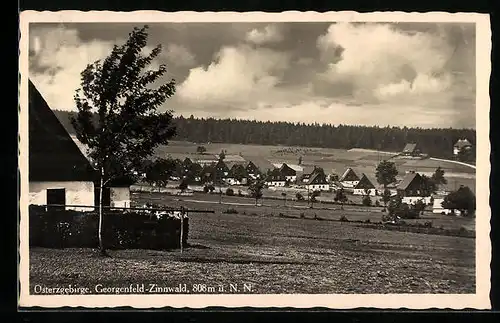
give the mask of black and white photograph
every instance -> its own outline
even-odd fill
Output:
[[[129,306],[141,307],[272,306],[350,308],[490,308],[489,108],[490,44],[489,16],[481,14],[415,13],[199,13],[31,12],[21,13],[20,78],[20,269],[21,306]]]

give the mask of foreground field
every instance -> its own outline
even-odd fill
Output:
[[[288,218],[266,215],[258,210],[253,214],[225,214],[220,207],[215,214],[190,214],[189,247],[181,254],[179,250],[169,251],[135,250],[111,251],[111,258],[99,258],[94,251],[87,249],[72,249],[62,250],[34,248],[30,250],[30,287],[33,292],[36,286],[52,287],[72,285],[89,288],[90,293],[96,293],[95,286],[99,284],[105,287],[125,287],[131,284],[143,284],[147,286],[158,286],[165,287],[161,291],[185,284],[187,289],[177,292],[188,293],[231,293],[230,284],[237,284],[239,293],[455,293],[475,293],[475,240],[471,238],[389,231],[363,227],[359,224],[334,221],[320,221],[309,218]],[[208,204],[198,204],[198,208],[208,208]],[[241,289],[245,283],[248,290]],[[161,292],[157,289],[148,292]]]

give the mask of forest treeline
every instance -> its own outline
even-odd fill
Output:
[[[183,140],[201,144],[210,142],[219,143],[296,146],[343,149],[359,148],[398,152],[402,150],[407,143],[417,143],[422,152],[433,157],[444,158],[451,158],[453,154],[453,146],[458,139],[467,138],[474,146],[476,142],[476,131],[471,129],[437,128],[429,129],[421,128],[344,125],[313,124],[282,122],[267,122],[248,120],[184,117],[180,116],[175,118],[178,133],[173,140]],[[69,118],[73,112],[63,111],[54,111],[68,131],[74,133]]]

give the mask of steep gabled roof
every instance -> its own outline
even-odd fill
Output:
[[[373,184],[366,175],[367,174],[362,174],[362,176],[358,183],[354,188],[357,189],[372,189],[376,187]]]
[[[57,118],[42,96],[31,81],[29,81],[28,89],[29,103],[29,120],[28,124],[29,130],[29,181],[94,181],[98,176],[88,160]]]
[[[251,161],[249,161],[245,167],[246,171],[250,173],[257,172],[255,171],[259,171],[259,168]]]
[[[417,144],[415,143],[407,143],[404,148],[403,151],[403,153],[412,153],[416,150],[417,146]]]
[[[356,174],[352,168],[348,168],[344,173],[339,180],[340,181],[358,181],[359,179],[358,175]]]
[[[279,169],[282,175],[283,174],[285,176],[295,176],[296,174],[296,170],[295,170],[289,166],[285,163],[283,163],[281,167]]]
[[[397,189],[400,190],[406,190],[413,181],[420,178],[420,176],[418,173],[412,172],[410,173],[408,173],[402,181],[398,184]]]
[[[307,182],[308,185],[317,184],[328,184],[327,180],[325,175],[319,172],[314,172]]]

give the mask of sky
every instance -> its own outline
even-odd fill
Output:
[[[465,23],[339,23],[317,22],[243,23],[164,23],[150,24],[147,51],[160,44],[163,50],[152,65],[167,64],[167,72],[162,79],[166,82],[175,79],[176,92],[161,109],[173,110],[175,115],[309,123],[347,124],[433,128],[438,127],[475,128],[475,94],[476,90],[475,25]],[[144,24],[108,23],[73,23],[57,24],[40,23],[29,25],[29,75],[52,109],[76,111],[73,97],[76,89],[80,87],[80,74],[86,65],[107,56],[113,46],[123,44],[133,28]]]

